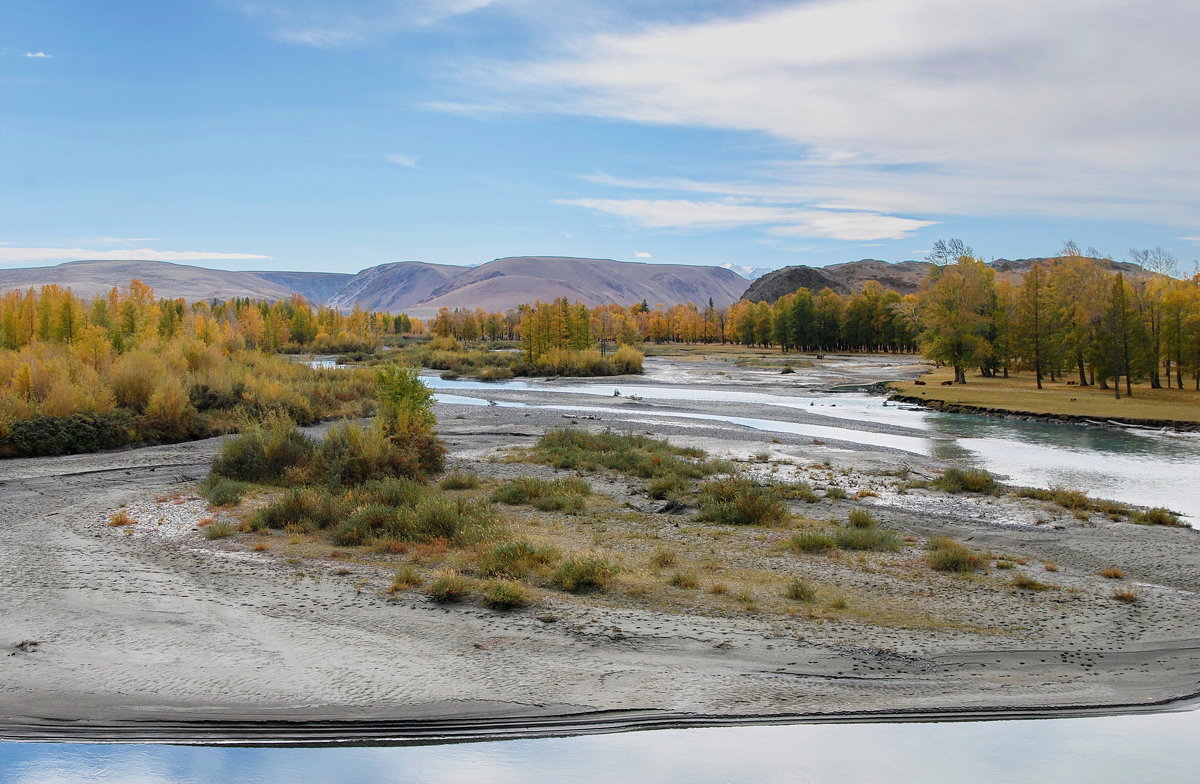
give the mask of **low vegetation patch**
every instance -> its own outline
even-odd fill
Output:
[[[1107,579],[1124,579],[1126,575],[1124,571],[1119,568],[1114,566],[1109,566],[1097,572],[1098,575]]]
[[[817,597],[817,588],[811,583],[802,579],[794,579],[787,584],[783,595],[790,600],[807,603],[815,601]]]
[[[499,579],[486,582],[482,589],[482,601],[485,606],[498,610],[509,610],[527,606],[530,602],[530,596],[527,588],[520,583],[510,580]]]
[[[839,549],[861,551],[900,551],[903,541],[897,532],[876,527],[864,528],[845,527],[838,529],[834,536],[835,541]]]
[[[1114,599],[1126,603],[1133,603],[1137,601],[1139,596],[1139,591],[1130,585],[1129,587],[1115,589],[1110,596]]]
[[[499,577],[519,579],[544,571],[561,557],[557,548],[536,546],[525,541],[514,541],[497,544],[480,558],[478,569],[480,575],[486,577]]]
[[[492,500],[511,505],[532,505],[540,511],[559,511],[569,513],[579,513],[585,506],[584,497],[591,495],[591,485],[585,481],[574,477],[554,480],[544,480],[527,477],[520,477],[508,481],[496,489],[491,496]]]
[[[208,540],[216,540],[231,537],[236,533],[236,529],[232,525],[225,523],[214,523],[204,527],[204,537]]]
[[[1053,587],[1049,584],[1041,582],[1023,573],[1019,573],[1014,575],[1011,581],[1012,586],[1018,589],[1033,591],[1043,591],[1048,590]]]
[[[947,537],[937,537],[929,541],[927,548],[927,561],[932,569],[939,571],[964,574],[978,572],[986,572],[988,568],[988,559],[983,555]]]
[[[445,490],[462,490],[477,489],[480,485],[480,481],[478,475],[472,471],[466,472],[454,472],[447,475],[439,482],[440,486]]]
[[[778,488],[771,485],[763,485],[748,479],[732,477],[708,482],[701,486],[698,495],[698,520],[737,525],[766,525],[780,522],[787,518],[787,506]]]
[[[785,546],[792,551],[800,553],[822,553],[838,547],[835,536],[822,532],[809,531],[792,535],[786,542]]]
[[[582,470],[606,469],[645,479],[669,477],[696,479],[714,474],[731,472],[734,467],[722,461],[708,461],[703,450],[675,446],[664,440],[636,434],[626,434],[609,431],[593,433],[577,429],[565,428],[549,431],[539,439],[531,453],[534,461],[561,469]]]
[[[1165,508],[1159,507],[1155,507],[1142,510],[1134,511],[1130,516],[1130,522],[1141,525],[1154,525],[1180,527],[1186,527],[1186,525],[1178,514]]]
[[[435,573],[431,582],[426,589],[426,594],[433,600],[440,603],[461,602],[470,596],[474,588],[473,581],[453,571],[444,570]]]
[[[216,474],[210,473],[202,483],[199,488],[200,495],[213,506],[221,507],[238,505],[252,486],[247,483],[230,479]]]
[[[607,558],[597,555],[575,555],[564,560],[552,574],[551,583],[562,590],[570,592],[581,592],[606,589],[621,569]]]
[[[978,493],[990,493],[996,491],[999,485],[991,474],[986,471],[977,469],[969,469],[949,468],[940,477],[930,483],[933,488],[949,493],[973,492]]]

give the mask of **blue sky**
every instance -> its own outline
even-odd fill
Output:
[[[1191,0],[1162,0],[1137,6],[1115,0],[830,0],[803,2],[644,0],[171,0],[42,0],[7,4],[0,35],[0,267],[28,266],[81,258],[153,258],[232,268],[349,271],[399,259],[470,265],[507,255],[565,255],[756,267],[920,258],[937,238],[961,237],[987,258],[1055,254],[1067,239],[1123,259],[1132,248],[1160,246],[1179,256],[1186,271],[1200,254],[1200,156],[1197,151],[1200,7]]]

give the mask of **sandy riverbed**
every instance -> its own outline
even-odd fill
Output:
[[[1054,591],[974,590],[948,577],[914,587],[904,563],[884,560],[864,570],[814,558],[803,563],[808,575],[910,605],[920,593],[932,614],[955,623],[878,625],[853,617],[717,617],[547,596],[535,607],[511,613],[433,603],[418,592],[386,597],[387,571],[322,559],[293,562],[231,541],[206,541],[195,523],[208,511],[189,496],[218,446],[217,440],[96,455],[6,461],[0,465],[0,679],[0,736],[321,742],[345,738],[418,740],[516,736],[642,727],[878,714],[915,716],[1150,706],[1200,692],[1200,536],[1194,531],[1054,517],[1032,503],[899,492],[880,471],[901,465],[929,474],[939,469],[933,461],[886,449],[655,415],[677,409],[628,400],[639,383],[780,386],[779,373],[659,361],[645,380],[621,380],[624,397],[594,402],[605,411],[582,426],[636,428],[739,459],[767,451],[772,462],[750,469],[813,479],[827,460],[843,484],[880,493],[863,500],[884,523],[918,539],[942,534],[1029,561],[1028,571],[1055,561]],[[439,404],[437,413],[455,465],[488,476],[533,472],[530,467],[486,461],[501,447],[530,444],[545,429],[565,424],[560,410]],[[789,387],[865,381],[914,374],[915,364],[823,364],[788,378]],[[1095,570],[1118,563],[1140,587],[1137,603],[1116,602]],[[108,515],[123,505],[139,524],[119,530],[105,525]],[[615,481],[601,489],[628,503],[653,505]],[[845,513],[855,501],[822,501],[821,514]],[[692,401],[686,411],[722,412],[720,404]],[[656,515],[663,536],[674,535],[675,517]],[[857,427],[903,434],[885,425],[855,423]],[[512,395],[499,390],[481,395],[504,402]],[[731,414],[766,414],[747,404]],[[520,399],[554,401],[552,391]]]

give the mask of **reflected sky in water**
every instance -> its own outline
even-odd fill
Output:
[[[1073,719],[984,722],[810,725],[658,731],[582,737],[437,746],[304,749],[269,749],[57,744],[0,744],[0,782],[19,784],[90,782],[97,784],[246,784],[261,782],[394,782],[407,784],[541,782],[677,782],[681,784],[713,784],[731,782],[885,782],[933,784],[1085,781],[1090,783],[1142,781],[1182,782],[1200,780],[1200,757],[1193,753],[1200,712]]]

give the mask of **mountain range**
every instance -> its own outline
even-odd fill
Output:
[[[591,306],[606,304],[630,305],[644,301],[650,305],[692,302],[702,307],[711,299],[716,307],[725,307],[740,299],[771,302],[803,286],[817,292],[827,287],[842,295],[854,294],[872,279],[903,294],[917,292],[934,266],[922,261],[885,262],[871,258],[823,267],[793,266],[768,272],[751,283],[734,269],[757,275],[762,269],[644,263],[569,257],[505,257],[472,267],[404,261],[367,268],[355,274],[343,273],[221,270],[157,261],[131,260],[72,261],[55,266],[0,270],[0,292],[57,284],[72,289],[79,297],[90,298],[137,278],[153,288],[159,297],[201,300],[244,298],[278,300],[301,296],[312,303],[349,311],[353,307],[429,318],[441,308],[503,311],[520,304],[564,298]],[[1038,259],[999,260],[989,263],[1001,277],[1020,277]],[[1100,259],[1111,269],[1134,275],[1152,274],[1133,264]]]
[[[564,298],[591,306],[606,304],[630,305],[639,302],[673,304],[691,301],[704,306],[710,298],[717,307],[726,307],[741,298],[748,281],[731,270],[708,266],[656,264],[562,257],[507,257],[473,267],[402,261],[365,269],[356,274],[311,272],[229,271],[157,261],[133,260],[86,260],[63,263],[56,266],[0,270],[0,292],[57,284],[85,298],[107,293],[111,287],[124,287],[135,277],[153,288],[158,296],[193,301],[242,297],[275,301],[300,295],[312,303],[347,310],[357,305],[365,309],[430,317],[442,307],[502,311],[520,304]]]

